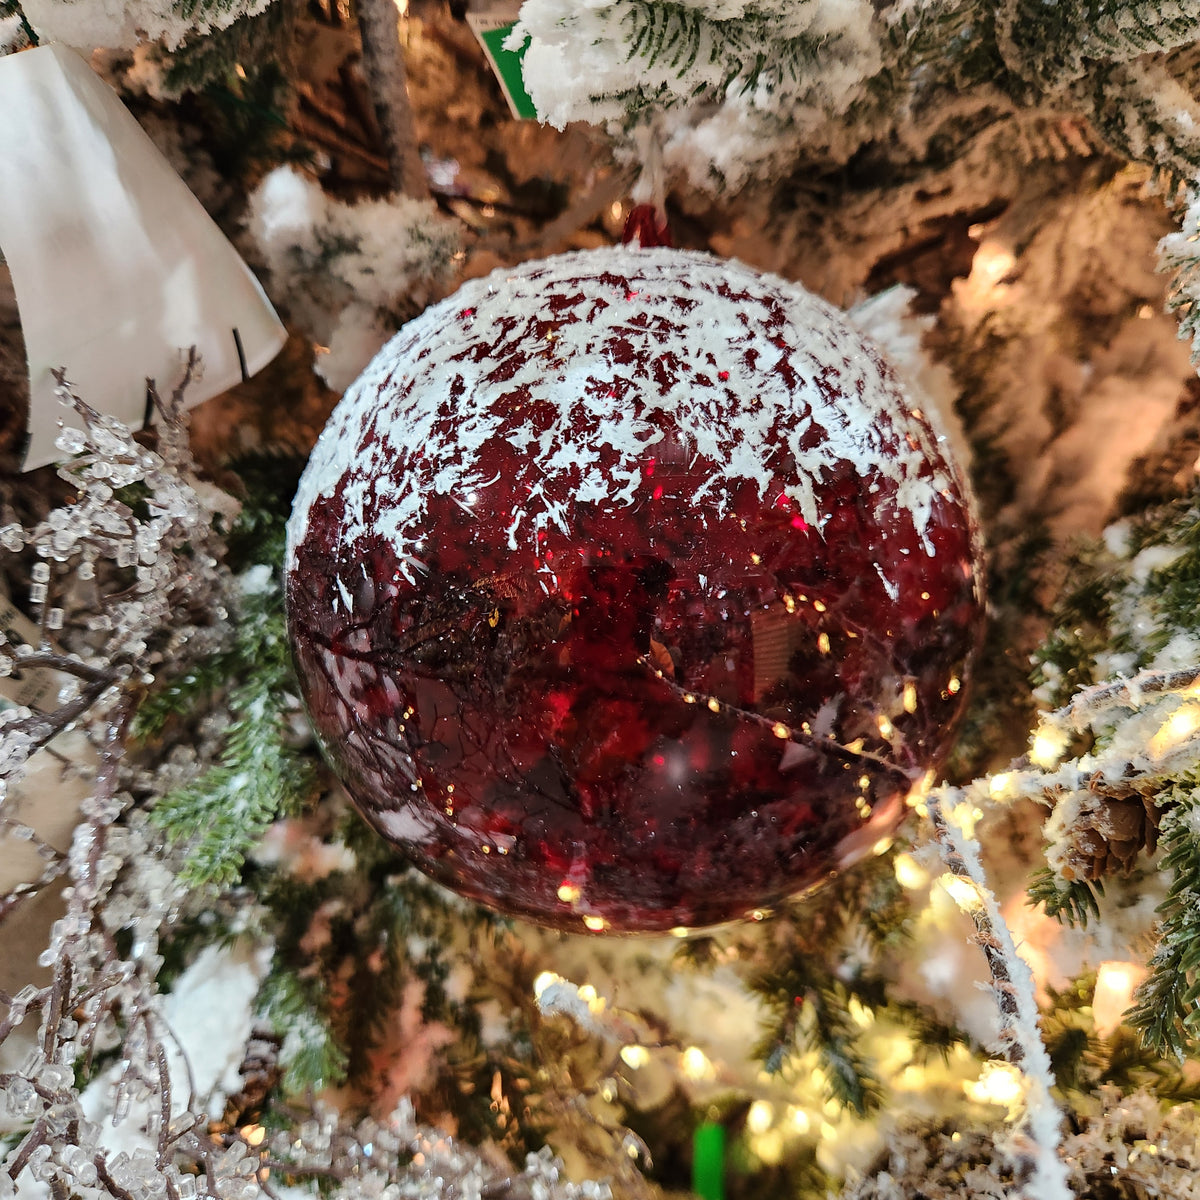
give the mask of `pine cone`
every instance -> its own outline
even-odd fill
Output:
[[[1066,834],[1070,841],[1060,873],[1067,879],[1095,880],[1114,872],[1129,873],[1143,849],[1152,854],[1156,848],[1160,813],[1152,795],[1143,795],[1131,788],[1115,796],[1110,789],[1077,793],[1080,807]]]

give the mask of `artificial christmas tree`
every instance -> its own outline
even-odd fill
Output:
[[[458,7],[413,0],[399,24],[424,179],[414,182],[399,72],[363,66],[356,14],[336,3],[3,4],[0,31],[14,52],[40,36],[82,44],[262,277],[295,334],[264,380],[195,409],[189,458],[177,405],[142,443],[71,396],[69,362],[58,385],[87,428],[62,440],[62,473],[4,479],[3,575],[20,621],[5,627],[14,706],[3,714],[4,834],[34,849],[21,882],[0,903],[7,956],[0,1069],[6,1126],[0,1190],[108,1197],[239,1197],[320,1186],[337,1195],[678,1195],[689,1188],[693,1131],[722,1127],[730,1196],[1186,1196],[1195,1186],[1197,763],[1196,381],[1176,332],[1194,327],[1199,12],[1194,4],[834,3],[527,0],[509,40],[544,125],[514,122]],[[619,240],[635,196],[660,202],[676,246],[738,259],[854,310],[891,363],[959,411],[987,544],[990,624],[946,779],[911,797],[912,817],[820,892],[698,936],[621,939],[574,936],[500,918],[432,885],[354,816],[315,752],[286,650],[283,527],[300,467],[335,401],[308,367],[344,387],[397,326],[471,277]],[[6,304],[0,337],[4,453],[11,465],[24,421],[19,317]],[[88,793],[70,846],[37,832],[57,774]],[[36,708],[22,689],[40,672],[58,672]]]

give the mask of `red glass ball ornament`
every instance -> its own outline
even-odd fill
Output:
[[[794,285],[733,262],[668,249],[619,248],[536,261],[471,282],[399,331],[345,396],[312,454],[288,531],[288,624],[307,706],[324,751],[366,820],[440,882],[499,910],[570,930],[654,931],[714,924],[771,905],[864,855],[899,822],[907,793],[948,752],[982,618],[975,533],[963,485],[942,444],[875,348],[838,311]]]

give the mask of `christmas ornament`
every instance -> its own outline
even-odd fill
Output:
[[[189,407],[218,394],[262,368],[281,348],[287,335],[254,277],[222,233],[114,93],[75,52],[53,44],[0,58],[0,112],[20,115],[0,123],[0,248],[11,272],[27,354],[31,390],[27,470],[59,459],[56,442],[61,422],[78,423],[75,415],[57,402],[52,371],[63,366],[93,407],[137,429],[146,419],[146,378],[154,378],[165,393],[181,371],[181,353],[195,346],[205,370],[186,392]]]
[[[716,923],[772,904],[866,854],[895,828],[910,790],[947,753],[982,613],[971,520],[962,484],[926,420],[873,347],[834,309],[796,286],[733,262],[665,249],[621,248],[535,261],[473,282],[402,329],[346,395],[319,441],[298,492],[288,537],[288,620],[307,707],[324,750],[366,819],[437,879],[488,905],[568,929],[647,931]]]

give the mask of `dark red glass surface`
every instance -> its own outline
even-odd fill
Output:
[[[579,502],[571,469],[549,477],[500,431],[477,450],[490,484],[466,496],[428,491],[421,573],[411,583],[393,547],[377,533],[344,540],[344,495],[354,463],[334,490],[314,502],[288,578],[289,623],[305,699],[324,750],[366,819],[436,879],[492,907],[562,928],[650,931],[707,925],[746,914],[819,882],[893,831],[910,787],[948,751],[981,618],[969,515],[955,487],[934,492],[931,518],[920,534],[884,472],[867,479],[832,457],[818,486],[821,532],[812,529],[784,493],[793,469],[781,447],[769,490],[731,480],[724,514],[692,499],[713,466],[694,454],[662,414],[664,437],[645,455],[635,496],[625,501]],[[570,532],[551,527],[530,548],[510,549],[510,527],[535,485],[562,505]],[[650,379],[664,365],[660,346],[621,334],[633,371]],[[387,469],[393,478],[430,469],[417,446]],[[895,454],[906,430],[882,422],[878,454]],[[445,429],[455,428],[455,408],[443,404]]]

